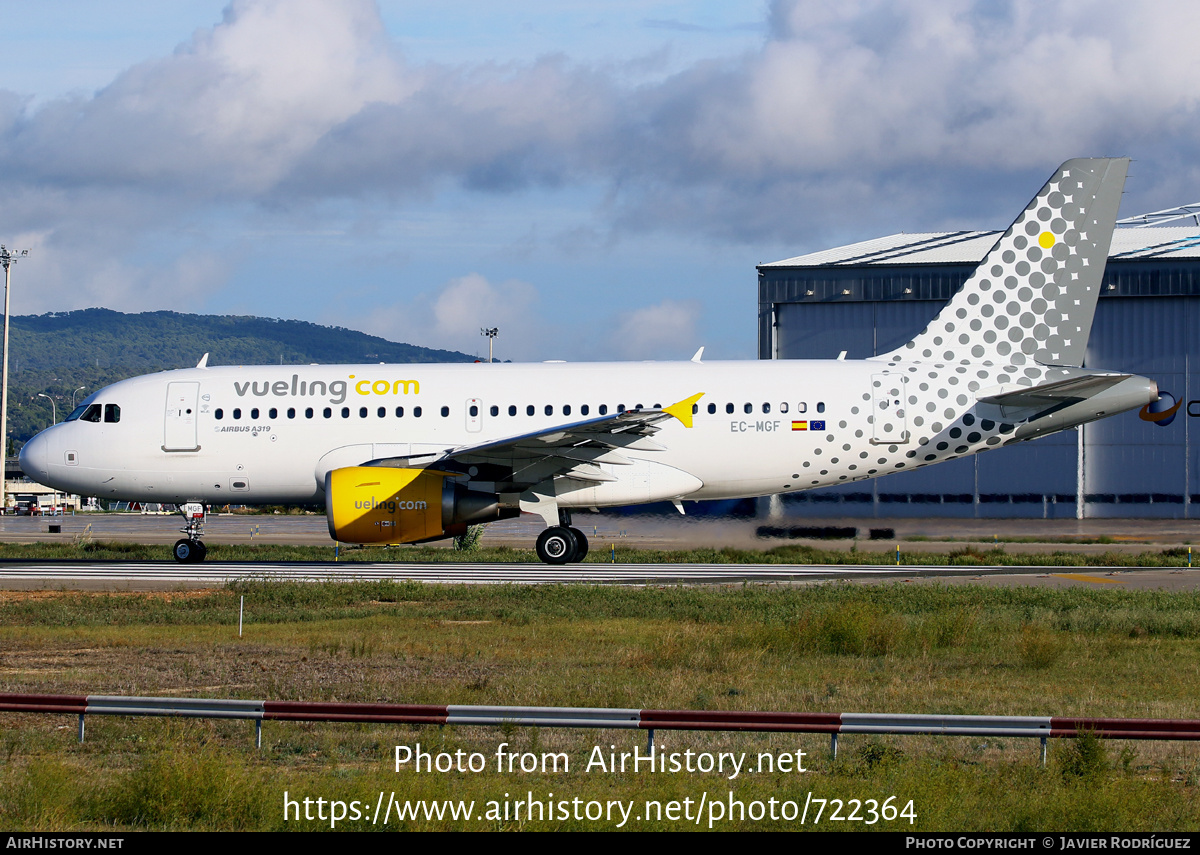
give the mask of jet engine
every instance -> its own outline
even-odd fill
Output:
[[[335,469],[326,474],[325,483],[327,520],[331,537],[338,541],[353,543],[408,543],[461,535],[469,524],[486,522],[514,516],[520,512],[510,509],[501,509],[495,494],[469,490],[457,482],[454,473],[435,470],[359,466]]]

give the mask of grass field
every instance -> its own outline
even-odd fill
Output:
[[[244,583],[225,590],[158,594],[0,593],[0,690],[412,703],[1195,718],[1200,688],[1200,594],[1133,591],[874,585],[688,587],[460,586],[378,583],[312,585]],[[837,762],[821,736],[659,732],[657,747],[674,752],[805,753],[806,772],[676,773],[586,770],[592,752],[645,750],[645,733],[521,728],[455,728],[265,723],[262,751],[255,750],[251,723],[92,717],[84,745],[77,744],[73,717],[2,714],[0,827],[33,829],[265,829],[329,827],[330,822],[284,819],[284,797],[376,803],[377,798],[475,800],[473,819],[390,819],[387,828],[516,828],[600,830],[619,826],[618,819],[503,815],[518,800],[636,804],[623,828],[707,828],[682,816],[704,801],[804,803],[807,797],[912,804],[916,818],[876,822],[822,820],[821,829],[1020,830],[1196,830],[1200,752],[1188,743],[1104,743],[1090,739],[1055,742],[1047,769],[1040,768],[1036,740],[843,736]],[[419,743],[427,750],[476,752],[491,760],[502,742],[519,752],[568,754],[569,772],[395,772],[394,747]],[[746,818],[713,822],[715,828],[800,828],[798,820]],[[654,820],[645,800],[678,803],[681,818]],[[237,607],[245,595],[247,627],[237,638]],[[346,819],[337,828],[383,827]]]

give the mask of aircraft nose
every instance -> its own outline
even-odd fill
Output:
[[[49,450],[49,443],[44,431],[36,435],[23,446],[19,454],[19,460],[23,471],[35,480],[44,479],[48,476]]]

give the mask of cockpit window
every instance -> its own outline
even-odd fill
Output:
[[[97,423],[101,421],[102,410],[101,405],[96,402],[86,407],[78,417],[80,420]]]
[[[64,420],[67,422],[77,420],[87,409],[87,405],[80,405],[71,412]]]
[[[120,421],[121,413],[119,405],[113,404],[106,404],[104,407],[104,421],[107,423],[116,423]]]

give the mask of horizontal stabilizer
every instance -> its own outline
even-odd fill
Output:
[[[1007,420],[1019,420],[1033,417],[1066,406],[1084,401],[1109,389],[1133,375],[1119,373],[1106,373],[1080,376],[1029,386],[1006,384],[981,390],[976,399],[981,404],[1000,407],[1000,418]]]

